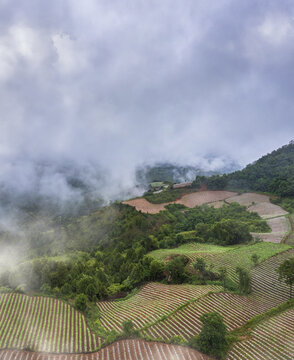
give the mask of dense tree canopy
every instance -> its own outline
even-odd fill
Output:
[[[208,189],[216,190],[219,189],[237,189],[252,190],[272,193],[282,197],[289,197],[294,196],[294,143],[292,140],[290,143],[262,157],[253,163],[246,166],[243,170],[234,172],[227,175],[218,175],[210,177],[197,177],[193,183],[194,188],[200,188],[203,183],[205,183]]]

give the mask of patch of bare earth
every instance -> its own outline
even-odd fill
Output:
[[[224,200],[234,196],[236,193],[228,191],[198,191],[200,192],[196,192],[184,195],[181,199],[177,200],[176,203],[185,205],[186,206],[192,208],[198,205],[199,206],[208,203],[213,203],[215,202]]]
[[[185,195],[181,198],[173,202],[164,203],[160,204],[153,204],[148,201],[144,198],[139,198],[131,200],[125,201],[123,203],[133,206],[139,211],[146,213],[155,214],[161,211],[165,210],[165,206],[172,203],[181,204],[185,205],[187,207],[192,208],[198,205],[199,206],[208,203],[213,203],[217,202],[222,201],[231,197],[232,196],[236,195],[236,193],[227,191],[197,191],[199,192],[190,193]],[[217,205],[220,207],[222,205]]]
[[[243,194],[231,197],[229,199],[225,200],[230,203],[234,202],[238,202],[239,204],[247,207],[258,203],[263,203],[267,202],[268,203],[270,202],[269,197],[270,196],[254,193],[245,193]]]
[[[209,203],[208,205],[217,209],[223,207],[221,206],[225,205],[225,202],[223,201],[217,201],[215,202]]]
[[[137,198],[139,199],[135,199],[122,202],[125,204],[127,204],[135,207],[137,211],[141,211],[144,213],[155,214],[160,212],[161,211],[165,210],[165,206],[169,204],[170,203],[155,204],[151,203],[144,198]]]
[[[266,218],[270,218],[276,216],[286,215],[287,213],[286,211],[279,206],[271,203],[269,202],[263,202],[259,203],[256,203],[256,204],[249,207],[247,211],[256,212],[263,218],[266,219]]]
[[[271,233],[252,233],[252,234],[255,238],[259,238],[264,241],[267,242],[280,243],[288,232],[290,228],[290,224],[288,219],[283,216],[275,218],[269,219],[268,218],[267,222],[270,227],[272,231]]]

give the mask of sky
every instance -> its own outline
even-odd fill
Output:
[[[243,166],[294,139],[294,1],[286,0],[159,0],[52,0],[48,1],[28,0],[0,0],[0,183],[21,191],[38,186],[44,193],[67,197],[67,185],[56,168],[70,163],[96,187],[96,176],[106,175],[116,187],[130,186],[134,181],[134,169],[143,163],[166,161],[217,168],[231,159]],[[42,184],[36,181],[39,163],[51,164],[42,174]],[[213,165],[207,162],[208,155],[215,158]]]

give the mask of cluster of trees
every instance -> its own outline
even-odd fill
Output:
[[[246,166],[243,170],[234,172],[226,175],[218,175],[209,177],[199,176],[193,182],[192,186],[196,188],[201,188],[202,184],[206,184],[207,188],[212,190],[225,189],[237,189],[252,190],[272,193],[282,197],[289,197],[294,196],[294,141],[291,141],[290,143],[264,156],[255,162]]]
[[[178,257],[169,262],[166,266],[148,256],[149,251],[161,248],[169,248],[177,246],[189,241],[209,242],[224,245],[228,245],[247,242],[251,239],[250,231],[261,231],[268,228],[266,224],[257,214],[247,212],[245,208],[237,204],[230,204],[220,209],[204,206],[187,209],[182,205],[174,204],[168,206],[166,211],[154,215],[139,213],[132,207],[118,203],[114,203],[110,206],[88,215],[73,219],[62,219],[55,223],[51,231],[41,232],[34,237],[34,242],[38,237],[45,237],[38,250],[42,256],[35,257],[34,249],[31,254],[32,259],[20,265],[15,271],[11,271],[0,277],[0,286],[8,286],[13,288],[24,284],[26,289],[67,298],[82,294],[86,296],[89,301],[95,301],[103,298],[123,295],[145,281],[164,281],[175,283],[212,280],[216,278],[214,273],[206,268],[201,270],[198,263],[198,274],[202,275],[196,279],[186,272],[185,267],[188,259],[182,257]],[[80,297],[78,303],[85,299]],[[54,238],[53,244],[49,241]],[[49,236],[46,241],[47,232]],[[53,245],[58,242],[57,246]]]
[[[204,353],[212,356],[217,359],[223,359],[225,356],[228,349],[228,345],[229,343],[227,337],[228,333],[222,317],[218,312],[209,312],[211,313],[206,313],[201,316],[200,319],[202,323],[202,327],[201,331],[199,335],[191,338],[189,341],[189,345],[194,348]]]

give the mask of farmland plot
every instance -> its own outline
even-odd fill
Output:
[[[229,360],[254,359],[273,360],[271,359],[280,360],[292,360],[294,356],[294,309],[287,311],[261,323],[252,330],[251,331],[250,336],[247,340],[236,343],[228,354],[227,359]]]
[[[233,196],[226,200],[226,202],[232,203],[233,202],[238,202],[240,205],[248,207],[255,204],[259,203],[263,203],[267,202],[268,203],[270,202],[269,197],[269,196],[261,194],[253,193],[247,192],[249,193],[244,193],[240,195]]]
[[[211,291],[218,291],[222,288],[218,286],[171,285],[166,285],[158,283],[149,283],[136,294],[129,299],[120,301],[102,301],[97,303],[100,313],[100,319],[101,323],[106,330],[116,329],[119,333],[122,329],[121,325],[123,321],[130,319],[132,320],[136,328],[141,328],[147,324],[155,321],[164,315],[169,313],[182,304],[190,300],[198,298],[206,294]]]
[[[87,326],[83,315],[75,310],[69,305],[61,301],[55,299],[43,297],[32,297],[19,294],[0,294],[0,348],[32,349],[36,351],[53,352],[65,352],[69,353],[96,350],[101,344],[101,339],[91,333]]]
[[[270,218],[272,219],[267,219],[267,222],[270,227],[272,231],[271,233],[252,233],[252,234],[255,238],[259,238],[264,241],[267,242],[277,243],[281,243],[283,239],[287,234],[290,230],[290,224],[288,219],[284,216],[279,216],[281,217]]]
[[[128,340],[122,340],[114,343],[104,348],[97,352],[85,354],[62,355],[38,353],[23,351],[8,350],[0,351],[0,360],[172,360],[209,360],[211,358],[196,351],[186,347],[175,345],[171,345],[155,342],[148,342],[136,339],[132,339]]]
[[[175,335],[179,335],[187,339],[199,333],[201,329],[201,323],[200,318],[202,314],[212,311],[217,311],[223,315],[224,321],[230,331],[235,329],[243,324],[252,317],[265,312],[271,308],[276,306],[289,299],[289,291],[288,286],[278,280],[278,275],[275,270],[281,262],[286,259],[294,256],[294,248],[270,258],[253,269],[252,274],[252,286],[253,292],[251,296],[241,296],[233,294],[223,293],[218,293],[210,294],[191,304],[187,305],[164,320],[151,326],[142,332],[144,334],[154,338],[159,336],[164,339],[168,339]]]
[[[260,262],[278,253],[288,250],[290,246],[284,244],[264,243],[259,243],[251,245],[221,246],[208,244],[190,243],[173,249],[161,249],[153,251],[149,255],[159,260],[165,261],[167,259],[172,255],[183,255],[190,259],[190,266],[195,262],[197,258],[201,257],[205,259],[208,265],[213,266],[213,271],[217,271],[222,267],[226,267],[229,277],[233,280],[237,279],[236,271],[235,270],[238,265],[249,270],[252,268],[253,264],[251,257],[254,253],[260,256],[259,260]]]
[[[200,192],[196,192],[184,195],[181,199],[177,200],[176,203],[185,205],[187,207],[194,208],[195,206],[199,206],[208,203],[213,203],[227,199],[235,195],[236,195],[236,193],[227,191],[198,191]]]
[[[213,203],[227,199],[237,194],[232,192],[226,191],[199,191],[197,192],[190,193],[183,196],[179,199],[173,202],[158,204],[154,204],[149,202],[143,198],[139,198],[131,200],[125,201],[122,203],[136,207],[137,210],[146,213],[155,214],[161,211],[165,210],[165,206],[173,203],[185,205],[187,207],[193,208],[197,205],[199,206],[208,203]]]
[[[281,216],[288,214],[286,211],[279,206],[268,202],[264,202],[262,203],[258,203],[249,207],[248,206],[248,211],[253,212],[257,212],[262,218],[267,219],[272,217]]]

